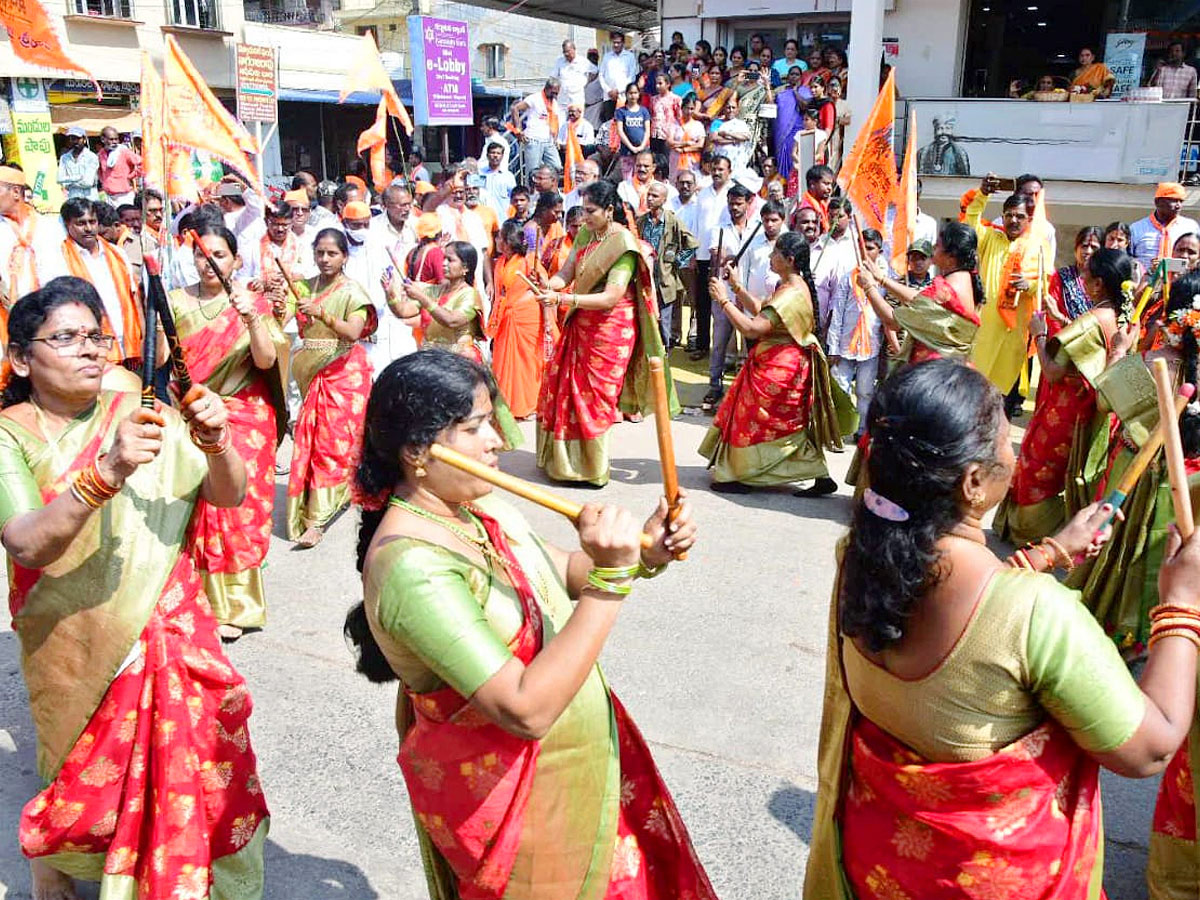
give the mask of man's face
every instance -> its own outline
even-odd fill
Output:
[[[636,178],[643,183],[651,179],[654,167],[652,157],[643,154],[638,156],[635,161],[635,165],[634,169]]]
[[[1030,216],[1022,204],[1008,209],[1003,212],[1003,220],[1005,233],[1009,240],[1014,240],[1024,234],[1028,229],[1030,222]]]
[[[134,209],[125,210],[120,213],[120,224],[129,229],[136,234],[140,234],[142,227],[142,215],[140,210]]]
[[[499,169],[503,156],[503,147],[493,143],[488,145],[487,154],[488,167],[493,170]]]
[[[553,171],[549,169],[539,169],[534,175],[534,187],[539,192],[545,192],[554,191],[557,187],[557,183],[555,175]]]
[[[769,240],[775,240],[782,231],[784,223],[783,217],[773,212],[763,214],[762,219],[764,236]]]
[[[809,188],[810,192],[818,199],[823,201],[827,199],[832,195],[834,183],[833,177],[828,174],[823,174],[819,180],[810,183]]]
[[[1155,198],[1156,218],[1163,223],[1172,221],[1179,213],[1183,204],[1182,200],[1167,197]]]
[[[390,223],[397,228],[403,225],[411,213],[413,202],[411,194],[406,191],[387,192],[383,205],[385,213]]]
[[[836,239],[840,239],[846,231],[849,223],[849,218],[847,214],[843,209],[831,210],[829,217],[830,221],[830,236]]]
[[[953,129],[949,124],[939,121],[934,123],[934,137],[937,142],[942,143],[947,143],[953,135]]]
[[[777,180],[769,183],[767,189],[768,199],[782,203],[785,199],[785,184]]]
[[[516,217],[523,219],[527,216],[529,205],[529,197],[523,194],[519,194],[512,197],[511,200]]]
[[[363,200],[362,191],[356,186],[350,186],[348,190],[346,198],[344,202],[340,203],[339,207],[339,211],[347,205],[352,202]]]
[[[624,37],[620,35],[613,35],[611,41],[612,52],[619,55],[624,49]]]
[[[89,252],[93,252],[98,245],[99,228],[97,219],[92,211],[87,211],[81,217],[66,221],[65,226],[69,236],[80,246]]]
[[[562,45],[563,57],[569,62],[574,61],[577,52],[574,44],[568,41]]]
[[[115,129],[106,126],[101,133],[101,142],[103,147],[110,151],[116,147],[119,142],[119,136]]]
[[[1054,81],[1052,76],[1045,75],[1038,78],[1036,89],[1039,92],[1050,92],[1054,90]]]
[[[556,99],[559,93],[560,88],[556,85],[544,87],[544,95],[548,101],[552,101]]]
[[[291,225],[293,232],[297,234],[302,234],[306,226],[311,215],[311,207],[307,206],[297,206],[293,207]]]
[[[931,263],[931,258],[920,252],[909,252],[907,256],[908,271],[910,275],[918,279],[923,279],[929,271]]]
[[[1175,43],[1168,48],[1168,62],[1173,65],[1179,65],[1183,63],[1184,59],[1184,50],[1181,44]]]
[[[656,212],[663,207],[667,199],[667,193],[666,186],[659,183],[654,183],[647,191],[646,203],[649,211]]]
[[[696,186],[695,177],[693,173],[689,172],[680,172],[677,176],[676,185],[679,195],[681,201],[687,202],[695,192]]]
[[[712,174],[714,186],[719,187],[723,186],[729,179],[731,174],[731,164],[727,157],[719,157],[713,162],[712,169]]]
[[[809,208],[804,208],[797,215],[797,228],[802,235],[809,243],[813,243],[820,235],[820,222],[816,211]]]
[[[1039,181],[1035,179],[1023,184],[1015,191],[1018,195],[1035,198],[1041,191],[1044,185]]]
[[[598,176],[590,165],[580,164],[575,167],[574,171],[574,175],[577,187],[585,185],[595,181]]]
[[[9,215],[19,208],[23,198],[25,188],[21,185],[5,183],[0,183],[0,215]]]
[[[351,244],[356,245],[362,244],[365,240],[370,221],[370,216],[362,218],[343,218],[342,222],[347,239]]]
[[[145,225],[153,231],[157,232],[161,227],[163,222],[164,208],[163,201],[153,197],[148,197],[145,202]]]
[[[474,187],[468,186],[465,190],[465,203],[468,208],[473,208],[479,205],[480,192],[478,187]]]
[[[291,226],[291,215],[287,216],[272,216],[268,218],[266,226],[269,239],[274,243],[282,245],[286,240],[288,232]]]
[[[808,62],[811,69],[815,70],[823,67],[824,59],[820,50],[812,50],[808,57]]]
[[[450,206],[461,209],[465,205],[466,191],[465,186],[461,185],[456,185],[451,192],[449,198]]]
[[[568,108],[567,115],[569,121],[576,122],[581,118],[581,110],[576,106],[572,106]]]
[[[69,135],[67,138],[68,146],[71,151],[77,153],[82,150],[85,140],[82,136],[76,135]]]
[[[748,205],[747,199],[741,196],[735,196],[731,194],[727,201],[730,215],[734,222],[741,222],[745,218]]]

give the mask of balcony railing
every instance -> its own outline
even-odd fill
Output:
[[[218,6],[217,0],[167,0],[167,9],[172,25],[205,29],[219,29]]]
[[[105,18],[132,19],[132,0],[71,0],[67,7],[70,14]]]
[[[246,21],[266,24],[315,27],[332,21],[332,10],[337,8],[340,4],[327,2],[314,2],[310,5],[301,0],[287,0],[281,3],[268,0],[250,0],[244,4],[244,17]]]

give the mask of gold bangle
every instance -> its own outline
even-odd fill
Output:
[[[221,434],[216,441],[211,442],[205,441],[199,436],[199,429],[193,424],[189,429],[190,438],[197,448],[207,455],[214,456],[222,455],[228,451],[232,443],[231,432],[228,426],[222,426]]]
[[[1042,543],[1049,546],[1062,561],[1060,564],[1069,574],[1075,567],[1074,560],[1061,544],[1051,537],[1044,537]]]

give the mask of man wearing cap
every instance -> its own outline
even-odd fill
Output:
[[[910,243],[906,256],[906,270],[903,276],[899,279],[900,283],[917,291],[923,290],[932,283],[931,265],[934,243],[924,237],[919,237]],[[889,361],[899,356],[905,336],[903,331],[894,331],[885,326],[886,350],[885,360]],[[887,301],[894,307],[899,306],[899,301],[890,294],[885,294]],[[886,377],[887,372],[884,368],[880,373],[880,378]]]
[[[350,200],[342,209],[341,224],[346,236],[349,249],[349,257],[345,266],[345,274],[359,283],[375,303],[378,308],[382,302],[382,290],[378,277],[383,268],[374,263],[372,249],[367,242],[371,218],[370,210],[366,202],[359,200]]]
[[[1155,192],[1154,211],[1148,216],[1133,223],[1130,228],[1131,234],[1130,252],[1148,271],[1152,271],[1159,259],[1170,257],[1174,244],[1181,236],[1191,233],[1200,234],[1200,224],[1195,220],[1179,214],[1186,199],[1186,190],[1180,183],[1165,182],[1158,185]]]
[[[301,169],[294,176],[292,182],[292,191],[303,190],[308,198],[307,204],[310,210],[310,214],[306,225],[310,225],[318,231],[327,227],[339,227],[337,216],[331,211],[318,203],[318,192],[320,183],[312,173]],[[300,208],[300,202],[298,197],[291,201],[284,199],[294,210]]]
[[[118,207],[125,204],[132,204],[135,193],[135,181],[141,174],[142,158],[129,147],[120,143],[118,131],[110,125],[101,130],[102,149],[98,157],[99,163],[99,185],[113,205]]]
[[[99,158],[87,145],[86,133],[80,126],[70,126],[65,132],[68,149],[59,160],[57,179],[68,199],[80,197],[88,199],[96,199],[99,168]]]
[[[41,216],[24,198],[26,183],[24,172],[13,166],[0,166],[0,303],[6,311],[16,300],[40,286],[38,267],[42,259],[56,257],[62,238],[62,229],[51,217]],[[0,316],[0,325],[6,324],[7,316],[4,311]],[[6,344],[7,331],[3,329],[0,342]],[[0,345],[0,355],[4,348]]]

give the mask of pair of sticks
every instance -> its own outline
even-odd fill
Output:
[[[498,487],[562,515],[577,523],[583,509],[582,505],[557,495],[539,486],[492,468],[435,442],[430,448],[430,455],[436,459]],[[678,479],[673,448],[664,364],[662,358],[654,357],[649,362],[654,395],[656,428],[665,493],[669,505],[668,521],[673,521],[678,514],[680,502]],[[651,537],[643,532],[641,539],[642,548],[649,548],[653,543]],[[674,557],[679,560],[686,559],[686,552],[680,552]]]

